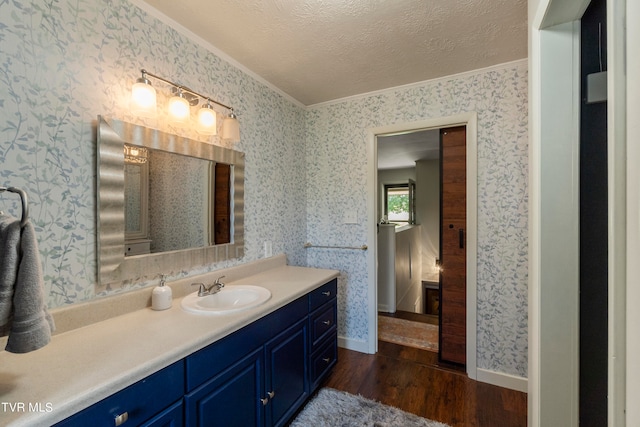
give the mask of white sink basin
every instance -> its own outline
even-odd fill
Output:
[[[201,314],[210,314],[214,315],[225,314],[246,310],[257,306],[269,300],[271,296],[271,292],[267,289],[262,287],[249,285],[231,285],[223,288],[217,293],[201,297],[195,292],[184,297],[181,303],[182,309],[190,313]]]

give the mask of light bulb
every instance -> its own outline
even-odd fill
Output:
[[[222,138],[230,142],[235,143],[240,141],[240,135],[239,124],[237,118],[232,110],[229,117],[225,118],[223,122],[222,129]]]
[[[132,86],[131,107],[132,113],[142,117],[155,117],[157,113],[156,108],[156,91],[146,78],[142,77]]]
[[[170,114],[173,121],[178,122],[185,122],[189,120],[190,116],[190,105],[181,92],[179,92],[178,95],[174,96],[169,100],[168,109]]]
[[[209,103],[208,103],[199,109],[197,117],[198,124],[197,131],[204,135],[216,135],[217,131],[216,116],[215,112]]]

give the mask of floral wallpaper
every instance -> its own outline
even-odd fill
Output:
[[[493,69],[359,97],[312,107],[308,110],[306,147],[307,169],[307,237],[310,242],[344,246],[373,245],[367,239],[367,230],[375,225],[367,223],[366,209],[367,175],[368,168],[366,150],[368,128],[449,116],[465,112],[476,111],[478,115],[478,218],[477,348],[478,368],[527,377],[527,360],[528,200],[528,178],[527,65],[522,61]],[[342,274],[339,290],[339,333],[360,341],[367,341],[367,292],[369,284],[367,257],[360,251],[308,250],[307,262],[310,266],[339,268]],[[360,219],[359,224],[343,224],[343,212],[348,209],[357,211]]]
[[[473,111],[478,111],[479,149],[478,367],[521,376],[527,376],[527,78],[523,63],[304,109],[125,0],[76,0],[40,1],[0,1],[0,184],[21,187],[30,195],[30,217],[36,229],[45,278],[48,306],[52,308],[104,296],[96,293],[96,153],[95,122],[98,114],[144,125],[225,146],[216,136],[204,139],[188,128],[171,127],[162,112],[156,120],[140,120],[129,113],[129,92],[142,67],[235,107],[241,126],[241,141],[232,147],[245,153],[245,257],[239,260],[205,266],[194,271],[166,272],[168,278],[195,274],[262,258],[264,241],[272,241],[274,253],[286,253],[290,264],[339,269],[339,335],[349,339],[367,341],[367,287],[370,280],[365,251],[303,249],[304,241],[352,246],[367,243],[366,202],[366,129],[373,127]],[[21,207],[13,194],[0,193],[0,209],[19,217]],[[358,212],[357,224],[342,224],[345,211]],[[155,278],[128,284],[118,291],[149,285]]]
[[[61,0],[53,2],[13,0],[0,2],[0,185],[21,186],[30,196],[30,218],[36,229],[50,308],[92,299],[96,296],[96,150],[95,123],[98,115],[117,118],[202,140],[201,136],[187,128],[174,128],[167,124],[160,104],[158,119],[142,121],[129,113],[130,89],[143,68],[196,90],[234,107],[241,125],[241,141],[232,148],[245,153],[245,255],[243,259],[203,267],[196,271],[166,272],[169,278],[200,273],[263,257],[263,241],[272,241],[274,253],[287,253],[290,264],[304,265],[305,215],[304,158],[299,155],[304,137],[304,110],[287,99],[125,0]],[[4,192],[0,197],[0,210],[20,216],[19,197]],[[148,281],[128,284],[120,291],[147,285]],[[216,144],[225,145],[215,136],[204,140]],[[158,85],[159,105],[164,90]]]

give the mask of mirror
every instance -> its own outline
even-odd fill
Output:
[[[205,159],[197,158],[129,144],[124,145],[125,165],[125,180],[124,184],[125,200],[125,256],[185,249],[207,246],[219,243],[229,243],[229,240],[216,239],[220,235],[230,235],[229,225],[231,222],[229,217],[217,222],[213,220],[222,208],[230,216],[230,211],[221,205],[229,202],[231,193],[230,180],[222,176],[223,182],[216,181],[216,172],[221,168],[228,168],[232,166]]]
[[[99,290],[114,289],[121,282],[222,261],[243,256],[244,246],[243,229],[244,153],[113,119],[98,116],[98,276]]]
[[[128,162],[125,157],[124,171],[125,175],[125,186],[124,190],[125,198],[125,239],[128,241],[148,238],[148,178],[149,174],[148,163],[136,163]]]

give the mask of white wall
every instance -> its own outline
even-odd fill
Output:
[[[397,229],[395,234],[396,240],[395,272],[396,280],[396,306],[397,310],[422,313],[422,292],[421,279],[422,275],[421,248],[421,226],[405,226]]]
[[[368,235],[376,226],[376,212],[368,212],[368,195],[377,191],[368,172],[376,167],[368,145],[371,129],[473,113],[477,115],[477,202],[476,212],[478,236],[477,243],[477,307],[476,328],[477,346],[472,344],[479,368],[520,377],[527,377],[527,286],[528,264],[527,236],[528,224],[528,172],[527,64],[524,60],[491,68],[309,107],[306,120],[307,208],[307,233],[310,241],[336,245],[375,245]],[[375,271],[375,256],[361,251],[307,251],[307,263],[312,266],[341,269],[338,293],[338,306],[342,316],[338,320],[338,333],[343,343],[366,349],[377,338],[371,333],[369,312],[377,306],[369,295],[376,285],[371,271]],[[357,224],[343,224],[342,213],[344,209],[356,210],[361,218]]]
[[[395,313],[396,309],[396,275],[395,271],[396,265],[396,241],[395,230],[396,226],[391,224],[380,224],[377,233],[377,266],[378,270],[377,281],[377,310],[389,313]]]
[[[416,164],[416,214],[417,224],[421,224],[422,260],[422,280],[435,282],[439,282],[439,271],[436,265],[436,259],[439,259],[440,217],[440,183],[439,160],[418,160]]]

